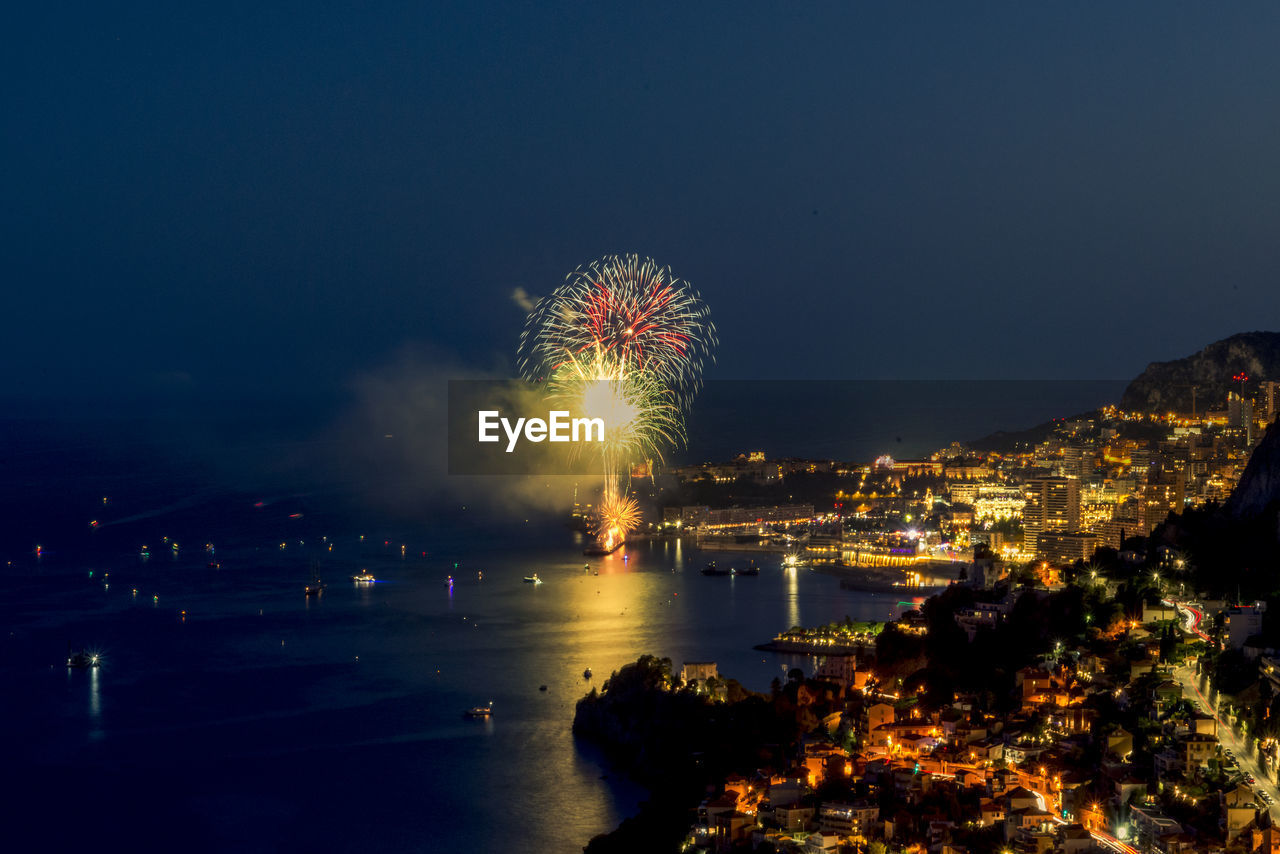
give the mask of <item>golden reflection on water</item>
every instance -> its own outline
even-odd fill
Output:
[[[802,625],[799,606],[798,571],[794,566],[785,570],[787,578],[787,628]]]
[[[101,709],[101,699],[100,694],[99,671],[99,667],[92,667],[88,669],[89,675],[89,713],[95,725],[100,723]]]
[[[90,738],[94,740],[102,739],[103,733],[101,715],[101,704],[99,667],[90,667],[89,672],[89,713],[91,725]]]
[[[599,685],[611,672],[641,652],[663,653],[661,635],[672,614],[665,612],[675,600],[669,548],[627,555],[625,548],[613,554],[587,561],[571,574],[547,573],[555,580],[537,593],[563,597],[565,622],[560,628],[571,636],[560,639],[571,656],[568,664],[577,675],[589,667],[593,672],[591,680],[583,680],[585,685]]]

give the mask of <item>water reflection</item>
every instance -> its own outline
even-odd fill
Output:
[[[787,616],[788,628],[802,625],[800,615],[798,581],[798,570],[794,567],[790,567],[784,570],[787,581]]]
[[[670,656],[676,669],[685,661],[715,660],[720,670],[753,690],[767,691],[771,680],[812,661],[756,652],[752,646],[797,623],[881,617],[901,596],[843,591],[832,576],[783,572],[774,558],[762,559],[760,577],[716,578],[701,575],[702,564],[725,554],[700,550],[694,540],[638,541],[610,559],[588,557],[561,542],[517,550],[503,543],[475,544],[437,559],[421,572],[391,573],[395,581],[356,587],[335,583],[320,597],[304,597],[305,621],[296,622],[296,563],[268,567],[271,577],[246,593],[242,582],[220,581],[224,607],[187,625],[208,632],[209,658],[219,664],[215,680],[191,678],[187,653],[175,644],[156,644],[156,620],[111,643],[122,652],[109,671],[71,674],[66,695],[82,736],[164,765],[173,745],[183,744],[196,761],[210,763],[232,750],[263,770],[284,750],[302,750],[285,774],[291,791],[304,792],[322,766],[355,777],[386,773],[388,785],[378,808],[411,818],[419,795],[428,795],[467,829],[443,830],[441,848],[470,845],[478,850],[565,850],[611,828],[635,807],[629,785],[572,738],[571,727],[576,701],[640,654]],[[334,847],[361,847],[369,830],[355,844],[325,817],[310,830]],[[143,603],[156,591],[147,579],[122,577],[110,594],[127,603],[135,583]],[[112,739],[106,740],[99,680],[113,673]],[[494,791],[531,793],[503,803],[513,821],[496,821],[490,802]],[[461,713],[492,696],[496,712],[491,720],[462,722]],[[246,699],[265,695],[273,703],[267,718],[244,719]],[[367,750],[350,751],[345,737],[314,739],[321,728],[372,744]],[[262,647],[277,650],[269,686],[262,685]],[[192,716],[184,707],[198,696],[196,719],[178,733],[166,722]],[[276,708],[300,715],[296,729],[271,722]],[[301,810],[289,796],[250,788],[246,798],[260,794]],[[159,664],[143,671],[140,651],[151,648]],[[181,602],[190,591],[174,583],[166,601]],[[535,587],[520,580],[536,569],[546,584]],[[280,589],[264,613],[259,595]],[[269,836],[275,829],[268,820],[249,818]],[[462,769],[444,780],[437,768]]]
[[[90,738],[95,740],[101,738],[103,734],[101,726],[101,705],[99,667],[91,667],[88,672],[89,678],[89,714],[91,725]]]

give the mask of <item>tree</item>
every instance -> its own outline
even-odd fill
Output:
[[[1159,652],[1159,660],[1163,663],[1169,662],[1173,657],[1174,652],[1176,648],[1178,639],[1171,626],[1167,625],[1161,630]]]

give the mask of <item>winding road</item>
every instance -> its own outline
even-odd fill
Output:
[[[1217,709],[1201,691],[1195,668],[1189,665],[1174,667],[1173,676],[1182,687],[1184,697],[1193,698],[1198,708],[1213,717],[1217,724],[1217,736],[1221,746],[1232,752],[1242,772],[1253,777],[1256,782],[1249,784],[1256,792],[1263,792],[1272,799],[1272,803],[1265,805],[1269,814],[1272,807],[1280,803],[1280,790],[1257,760],[1256,754],[1238,739],[1231,724],[1220,716]],[[1166,604],[1174,606],[1182,615],[1184,628],[1208,643],[1212,643],[1211,639],[1200,627],[1204,613],[1193,604],[1174,600],[1164,600]]]

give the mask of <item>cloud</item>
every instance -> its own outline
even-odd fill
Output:
[[[342,451],[334,461],[341,470],[337,478],[349,484],[373,508],[419,518],[433,506],[457,504],[473,505],[523,518],[533,513],[568,516],[576,489],[598,490],[603,478],[560,474],[462,476],[448,473],[449,380],[507,380],[503,370],[460,365],[449,356],[406,350],[391,364],[361,375],[352,384],[355,403],[333,430],[330,437]],[[545,408],[545,401],[514,385],[513,410]]]
[[[512,291],[510,295],[512,301],[527,313],[532,312],[536,306],[537,300],[522,287],[517,286]]]

